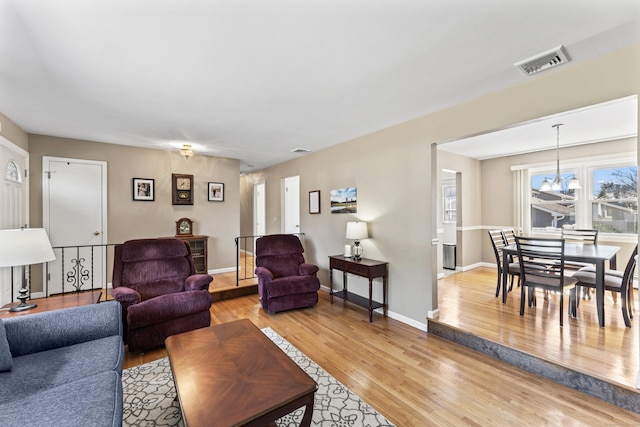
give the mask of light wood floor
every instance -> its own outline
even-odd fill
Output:
[[[259,327],[270,327],[294,345],[398,426],[503,426],[640,425],[640,416],[574,390],[528,373],[476,352],[436,337],[392,319],[374,315],[374,323],[369,323],[364,309],[339,302],[330,305],[327,292],[321,291],[319,304],[313,308],[270,315],[261,309],[256,295],[215,302],[211,309],[213,325],[247,317]],[[468,305],[494,304],[492,311],[475,320],[489,330],[501,328],[506,309],[494,302],[493,284],[476,285],[484,289],[473,302],[467,288],[480,281],[470,278],[466,284],[461,282],[465,276],[456,276],[457,284],[452,282],[454,276],[439,282],[441,317],[470,317]],[[165,350],[161,348],[141,355],[126,352],[125,368],[166,356]],[[570,323],[565,326],[563,345],[576,346],[577,336],[587,333]],[[533,321],[557,325],[552,304],[551,310],[538,309]],[[546,334],[524,328],[521,336],[513,339],[536,341],[535,337],[551,335],[560,328],[550,328]],[[464,302],[447,300],[447,289],[468,297]],[[608,317],[608,326],[603,334],[608,344],[615,327]],[[543,343],[546,339],[535,347],[553,350],[557,345]],[[525,322],[516,314],[514,324]],[[228,280],[222,275],[216,275],[216,281]],[[489,278],[491,270],[482,274]],[[516,300],[511,294],[510,305]]]
[[[496,270],[489,268],[478,268],[467,272],[453,274],[439,281],[439,300],[440,316],[438,321],[541,357],[559,364],[626,387],[635,390],[639,356],[640,313],[632,320],[632,328],[625,328],[620,305],[620,297],[616,303],[608,291],[605,296],[605,328],[598,327],[594,294],[591,300],[581,300],[576,319],[566,315],[568,296],[565,296],[564,328],[559,328],[559,296],[553,294],[546,302],[541,291],[537,296],[538,307],[525,307],[525,316],[519,316],[520,289],[515,287],[508,295],[507,304],[502,304],[502,298],[495,298]]]

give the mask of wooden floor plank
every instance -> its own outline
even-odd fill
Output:
[[[260,328],[270,327],[294,345],[398,426],[417,426],[440,425],[444,426],[583,425],[640,425],[640,416],[582,393],[526,372],[505,363],[431,335],[393,319],[374,314],[374,322],[369,324],[366,310],[340,301],[330,304],[327,292],[320,291],[320,301],[316,307],[271,315],[262,310],[256,295],[214,302],[211,309],[212,323],[219,324],[246,317]],[[514,294],[509,294],[509,303],[505,308],[492,293],[495,289],[495,278],[489,269],[476,278],[462,276],[439,281],[441,318],[465,317],[460,323],[473,321],[480,328],[510,341],[531,341],[530,348],[562,355],[579,345],[580,337],[593,342],[593,349],[583,351],[595,364],[604,365],[597,359],[596,344],[601,339],[618,347],[623,344],[622,336],[629,338],[632,334],[612,331],[625,324],[615,320],[616,313],[608,309],[606,331],[588,331],[585,325],[579,331],[572,320],[559,333],[554,300],[550,302],[550,309],[539,306],[537,312],[521,318],[513,305],[519,298]],[[166,351],[161,347],[143,355],[128,353],[125,358],[125,367],[166,356]],[[624,376],[633,369],[615,368],[613,375]],[[549,333],[540,333],[541,325],[550,325]],[[580,311],[586,311],[589,304],[585,302]],[[509,325],[513,330],[505,330],[501,325]],[[216,280],[225,280],[222,276],[216,275]],[[554,332],[557,338],[546,337]],[[453,300],[455,293],[462,299]],[[485,310],[484,316],[476,310]]]

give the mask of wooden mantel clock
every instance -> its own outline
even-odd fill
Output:
[[[192,221],[188,218],[182,218],[176,221],[176,237],[193,236],[193,225]]]

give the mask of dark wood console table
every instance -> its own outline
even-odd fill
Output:
[[[341,255],[329,256],[330,264],[330,302],[333,303],[333,296],[369,309],[369,322],[372,322],[373,309],[383,308],[383,315],[387,317],[387,311],[388,263],[364,258],[358,261],[351,258],[346,258]],[[367,278],[369,279],[369,297],[368,299],[348,291],[347,282],[347,273]],[[383,291],[383,303],[374,301],[372,295],[372,290],[373,278],[382,277]],[[334,292],[333,287],[333,270],[335,269],[343,272],[343,290]]]

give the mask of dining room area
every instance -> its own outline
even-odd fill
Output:
[[[438,145],[438,169],[456,173],[456,200],[449,203],[455,205],[456,255],[454,275],[438,266],[438,317],[428,319],[428,331],[547,378],[640,414],[640,317],[638,313],[637,222],[638,96],[630,96],[516,124],[511,127]],[[444,182],[438,182],[435,188],[439,202],[433,213],[440,219],[446,216]]]

